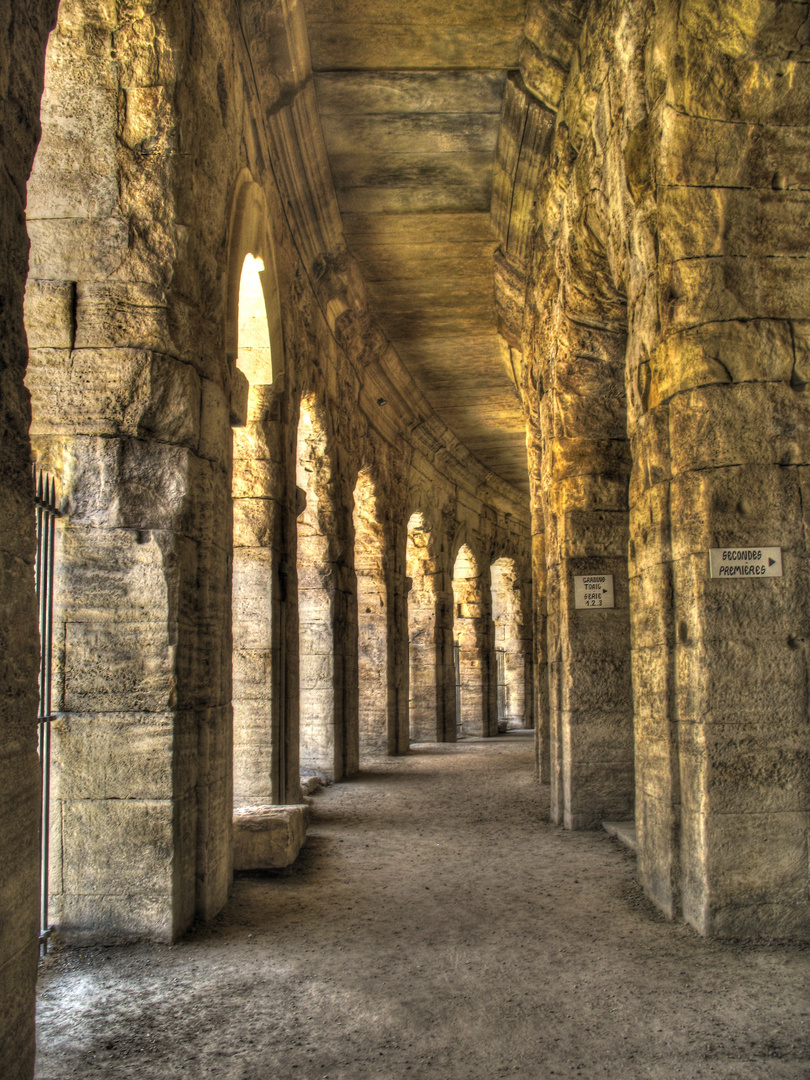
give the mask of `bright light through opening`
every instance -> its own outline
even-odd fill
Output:
[[[264,293],[260,276],[265,268],[262,260],[248,253],[243,264],[239,295],[238,351],[237,365],[252,385],[270,385],[273,380],[270,337]]]

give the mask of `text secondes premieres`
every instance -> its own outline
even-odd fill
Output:
[[[753,578],[782,577],[782,550],[779,546],[758,548],[710,549],[710,577],[715,578]]]

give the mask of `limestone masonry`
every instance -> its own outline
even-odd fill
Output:
[[[710,937],[807,940],[810,936],[808,650],[810,638],[810,283],[810,17],[796,0],[399,0],[0,0],[0,564],[3,580],[0,632],[0,1071],[7,1080],[31,1080],[39,922],[38,636],[32,462],[54,478],[57,493],[48,921],[67,942],[171,941],[223,909],[235,871],[286,867],[306,840],[304,781],[340,782],[380,755],[407,754],[410,745],[534,726],[539,782],[550,786],[552,820],[571,830],[635,820],[640,882],[659,909]]]

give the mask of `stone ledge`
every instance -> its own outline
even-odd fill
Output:
[[[617,839],[625,846],[633,852],[637,852],[637,833],[634,819],[629,821],[615,822],[603,821],[602,825],[606,832]]]
[[[295,861],[305,841],[309,807],[305,805],[290,805],[284,806],[267,805],[236,808],[233,817],[234,871],[276,869],[288,867]]]

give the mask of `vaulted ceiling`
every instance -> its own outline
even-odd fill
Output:
[[[362,268],[373,312],[438,416],[485,466],[523,491],[528,491],[524,424],[519,398],[507,371],[508,351],[497,331],[493,291],[494,253],[498,243],[490,223],[493,169],[506,74],[517,68],[524,29],[525,0],[305,0],[317,101],[347,244]]]

